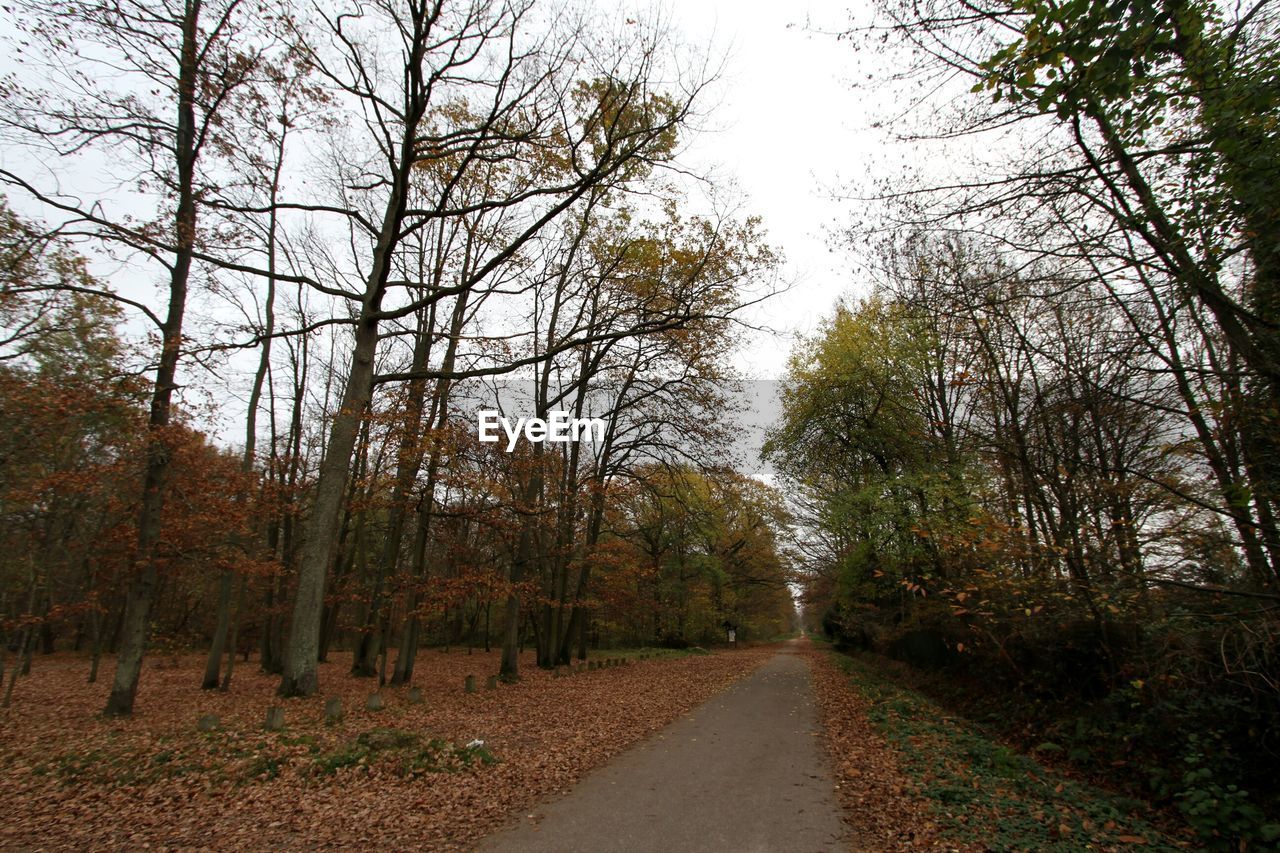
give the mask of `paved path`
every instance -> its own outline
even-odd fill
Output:
[[[532,853],[538,851],[645,852],[721,851],[806,853],[844,849],[844,827],[821,746],[808,666],[787,648],[754,673],[604,767],[589,774],[566,796],[523,813],[519,823],[481,842],[480,851]]]

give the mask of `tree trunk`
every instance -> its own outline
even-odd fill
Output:
[[[238,640],[238,631],[243,615],[244,604],[246,595],[247,580],[242,577],[235,607],[235,617],[232,621],[227,646],[227,659],[225,672],[219,688],[221,692],[228,692],[231,685]]]
[[[374,363],[378,338],[376,319],[364,319],[358,326],[350,371],[338,413],[335,417],[315,488],[314,503],[306,524],[290,631],[285,654],[283,675],[278,694],[285,697],[314,695],[319,689],[317,670],[326,581],[340,519],[350,465],[364,413],[371,398]]]
[[[219,688],[221,671],[220,673],[221,662],[230,622],[230,612],[235,573],[228,567],[222,572],[219,583],[219,593],[217,611],[217,621],[206,665],[206,669],[201,687],[206,690]]]
[[[247,406],[245,430],[245,442],[240,468],[246,479],[242,487],[247,490],[254,472],[257,437],[257,415],[270,362],[275,325],[274,307],[276,292],[276,239],[278,224],[278,215],[274,206],[278,200],[289,123],[285,117],[286,105],[281,110],[280,132],[276,138],[275,153],[268,198],[272,206],[268,219],[267,234],[267,291],[264,308],[264,321],[262,344]],[[221,579],[215,633],[211,645],[202,689],[212,689],[219,686],[219,669],[229,627],[231,623],[230,613],[235,572],[229,567]],[[232,641],[228,662],[228,674],[225,682],[229,687],[231,662],[234,658],[236,644]],[[247,502],[249,497],[247,491],[240,496]],[[242,543],[241,548],[247,548],[247,543]]]
[[[522,502],[527,513],[522,523],[515,556],[510,569],[508,580],[511,586],[503,611],[503,646],[499,676],[505,681],[512,682],[519,680],[520,600],[518,585],[523,581],[528,563],[532,560],[535,516],[531,510],[541,493],[542,479],[541,469],[544,444],[538,443],[533,445],[534,467],[525,490]]]
[[[162,329],[162,345],[149,414],[146,459],[142,500],[138,518],[135,567],[138,571],[127,594],[119,655],[111,692],[104,710],[105,716],[131,715],[148,637],[151,609],[158,580],[155,549],[160,536],[164,499],[171,461],[166,435],[182,342],[183,319],[197,223],[194,183],[196,155],[195,124],[195,103],[198,21],[201,0],[188,0],[184,19],[180,61],[176,150],[179,194],[175,220],[176,251],[170,279],[168,313]]]
[[[414,545],[414,560],[412,570],[412,583],[419,584],[426,578],[426,559],[434,507],[434,494],[439,472],[440,460],[439,449],[433,446],[427,468],[427,472],[418,511],[418,522]],[[418,646],[419,628],[417,611],[419,600],[416,588],[409,592],[406,623],[402,631],[400,644],[391,683],[395,685],[407,684],[411,680]],[[442,372],[452,371],[463,326],[468,295],[465,291],[458,297],[450,323],[449,339],[442,362]],[[452,383],[448,378],[441,378],[436,383],[429,422],[433,429],[441,429],[447,421]],[[470,242],[464,264],[470,264]]]
[[[352,675],[370,677],[376,674],[382,648],[385,618],[383,597],[386,578],[396,573],[404,533],[410,492],[421,468],[423,456],[420,432],[426,397],[426,380],[415,380],[410,384],[405,423],[398,447],[397,470],[383,547],[377,566],[368,611],[358,647],[353,660]],[[414,345],[413,370],[418,371],[425,369],[429,358],[431,338],[434,330],[434,303],[432,309],[420,318]]]

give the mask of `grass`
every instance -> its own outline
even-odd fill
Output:
[[[55,777],[63,786],[91,783],[115,786],[149,784],[198,772],[207,774],[213,779],[239,785],[274,780],[287,767],[296,767],[303,776],[328,777],[348,767],[379,765],[405,777],[429,773],[460,771],[477,763],[488,767],[499,761],[484,745],[460,746],[449,741],[391,728],[369,730],[326,751],[312,734],[267,736],[261,735],[248,742],[230,738],[223,733],[206,733],[198,745],[168,748],[152,753],[139,750],[118,751],[94,750],[60,752],[31,768],[34,775]]]
[[[894,684],[857,659],[836,654],[837,664],[851,676],[851,684],[869,702],[868,715],[874,726],[897,753],[902,770],[916,783],[918,793],[929,805],[946,838],[996,851],[1032,850],[1059,851],[1140,846],[1150,849],[1178,849],[1177,841],[1137,814],[1146,804],[1117,796],[1068,778],[985,736],[968,723],[951,715],[916,692]]]
[[[380,728],[362,733],[335,750],[315,756],[312,770],[319,775],[329,775],[345,768],[380,763],[389,766],[401,775],[410,776],[426,773],[458,771],[478,763],[489,766],[498,762],[493,754],[482,745],[459,746],[438,738],[427,739],[416,733],[390,728]]]
[[[119,785],[144,785],[208,770],[204,763],[177,748],[166,748],[154,753],[137,750],[119,752],[107,750],[64,750],[31,767],[32,775],[56,778],[64,786],[72,786],[84,783]]]

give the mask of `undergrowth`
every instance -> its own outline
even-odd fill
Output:
[[[994,851],[1112,849],[1141,845],[1149,849],[1175,849],[1188,846],[1137,814],[1145,807],[1140,801],[1123,798],[1061,776],[1029,757],[993,741],[917,693],[889,682],[861,661],[842,655],[835,655],[838,665],[852,676],[851,683],[869,702],[868,715],[876,729],[897,752],[903,771],[916,782],[918,795],[928,802],[947,838],[966,844],[979,844]]]

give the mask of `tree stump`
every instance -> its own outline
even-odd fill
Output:
[[[220,722],[218,716],[213,714],[204,714],[198,720],[197,727],[200,732],[212,732],[217,730],[220,726]]]
[[[477,692],[476,685],[476,679],[474,675],[467,675],[465,681],[465,693],[473,693]]]
[[[341,698],[335,696],[327,699],[324,708],[324,722],[328,725],[332,725],[342,723],[344,716],[344,710]]]
[[[279,706],[271,706],[267,710],[263,728],[269,731],[279,731],[284,729],[284,709]]]
[[[418,705],[423,704],[425,701],[424,693],[420,687],[411,687],[407,695],[408,700],[411,704]]]
[[[496,690],[498,686],[498,675],[492,675],[487,678],[486,685],[486,690]]]
[[[386,705],[385,701],[381,694],[377,692],[373,692],[367,697],[366,704],[366,709],[370,711],[381,711],[385,709]]]

